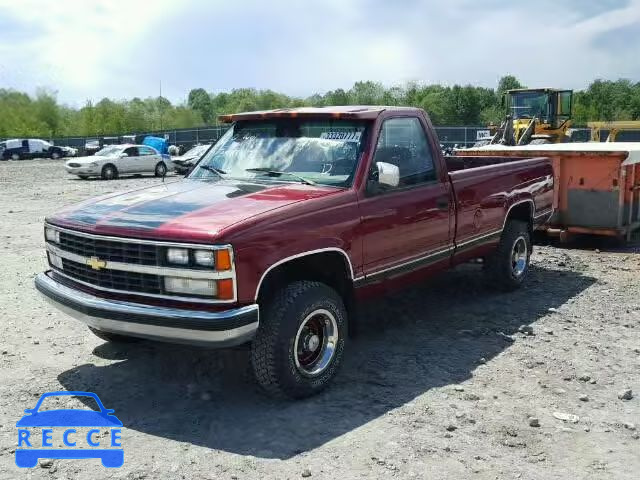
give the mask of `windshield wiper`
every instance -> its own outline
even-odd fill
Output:
[[[310,180],[296,174],[290,172],[275,170],[268,168],[249,168],[244,170],[250,172],[255,172],[264,173],[270,176],[275,176],[288,175],[298,179],[301,183],[314,186],[318,184]]]
[[[211,172],[216,174],[221,178],[225,178],[222,176],[228,173],[220,169],[206,165],[200,165],[199,167],[203,169]]]

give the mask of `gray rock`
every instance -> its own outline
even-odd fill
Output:
[[[528,422],[530,427],[540,427],[540,422],[538,418],[536,417],[529,417]]]
[[[579,400],[583,402],[587,402],[589,401],[589,397],[586,395],[581,395],[579,398]]]
[[[53,467],[54,463],[54,460],[52,459],[40,459],[38,463],[41,468],[49,468]]]
[[[626,423],[624,423],[624,427],[629,430],[633,430],[632,431],[636,430],[636,425],[634,423],[628,422]]]
[[[632,389],[628,388],[626,389],[620,390],[618,393],[618,399],[625,400],[630,400],[633,398],[633,394]]]
[[[449,424],[446,426],[446,430],[450,432],[453,431],[455,431],[457,428],[457,426],[453,424]]]
[[[476,394],[472,393],[467,393],[463,395],[463,399],[465,400],[472,401],[476,401],[480,400],[480,396]]]
[[[590,381],[591,379],[590,375],[584,374],[578,377],[578,379],[579,381],[586,382]]]
[[[305,478],[313,476],[310,470],[311,469],[304,469],[302,472],[301,476]]]

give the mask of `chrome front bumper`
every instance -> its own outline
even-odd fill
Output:
[[[259,307],[255,304],[238,308],[215,312],[146,305],[102,298],[66,286],[56,281],[45,272],[38,275],[35,279],[35,286],[48,301],[65,313],[96,329],[118,334],[174,343],[183,343],[214,347],[226,347],[238,345],[251,340],[255,334],[259,323]]]

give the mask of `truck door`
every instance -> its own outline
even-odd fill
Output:
[[[451,245],[450,221],[453,211],[449,181],[445,182],[443,172],[439,172],[435,161],[436,155],[421,120],[416,117],[393,117],[384,121],[380,129],[375,153],[372,162],[372,167],[378,162],[390,163],[398,167],[400,179],[397,187],[380,190],[367,187],[364,198],[360,199],[359,207],[362,216],[364,269],[367,276],[374,280],[378,277],[411,271],[448,258]]]

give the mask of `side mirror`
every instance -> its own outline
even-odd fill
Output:
[[[128,157],[128,154],[126,153],[121,153],[120,156],[120,158],[124,158]]]
[[[376,162],[370,174],[368,182],[367,189],[370,193],[375,194],[380,193],[390,188],[398,187],[400,178],[399,169],[396,165],[384,162]]]
[[[389,163],[383,162],[376,162],[376,167],[378,171],[378,184],[393,188],[398,187],[400,178],[399,172],[399,168],[395,165]]]

